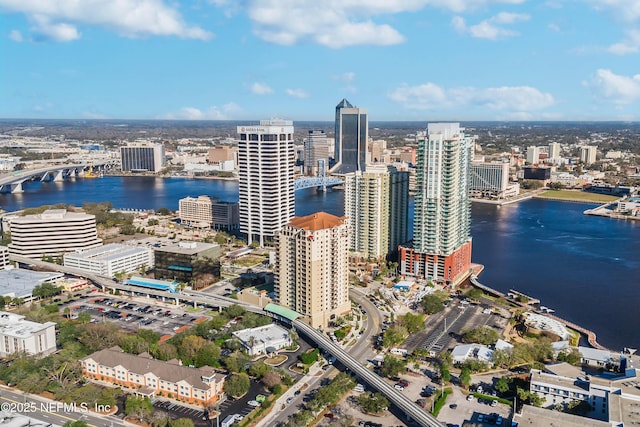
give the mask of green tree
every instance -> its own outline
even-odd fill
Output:
[[[460,383],[466,388],[468,388],[471,383],[471,371],[467,368],[463,368],[461,371],[459,378],[460,378]]]
[[[206,342],[197,353],[193,364],[197,367],[218,365],[221,353],[221,348],[214,343],[210,342]]]
[[[383,337],[383,347],[390,347],[401,343],[405,341],[406,331],[401,326],[394,325],[389,328],[384,332]]]
[[[62,291],[62,287],[60,287],[48,282],[46,282],[39,285],[35,286],[32,292],[33,297],[38,298],[50,298],[54,296],[59,295]]]
[[[165,207],[162,207],[157,210],[156,211],[157,214],[163,216],[167,216],[172,214],[172,211]]]
[[[259,379],[263,377],[265,374],[271,370],[271,367],[265,364],[263,360],[256,361],[258,362],[253,363],[249,369],[249,375]]]
[[[477,343],[487,345],[492,345],[496,343],[499,338],[499,333],[494,329],[490,327],[485,325],[480,325],[482,326],[464,332],[462,338],[463,342],[468,343]]]
[[[85,324],[90,322],[91,320],[91,316],[89,313],[83,312],[81,313],[79,313],[78,316],[77,321],[82,324]]]
[[[139,420],[142,421],[149,417],[153,411],[153,405],[151,401],[148,397],[142,398],[133,395],[129,395],[125,402],[125,413],[126,415]]]
[[[82,420],[78,420],[74,421],[68,421],[63,424],[63,427],[87,427],[89,426],[88,423]]]
[[[500,393],[504,393],[508,391],[509,389],[509,384],[510,380],[508,378],[502,377],[496,381],[496,382],[494,387],[496,391]]]
[[[444,291],[438,290],[422,298],[421,305],[426,314],[433,314],[444,310],[444,304],[449,298],[449,294]]]
[[[582,358],[577,348],[572,348],[566,351],[566,349],[558,353],[557,358],[558,361],[565,362],[575,366],[580,366]]]
[[[378,393],[372,393],[368,392],[366,393],[362,393],[357,399],[358,403],[366,413],[378,414],[386,410],[389,406],[389,402],[382,394]]]
[[[224,314],[230,319],[231,319],[245,315],[246,311],[244,308],[236,304],[232,304],[224,310]]]
[[[405,316],[401,316],[400,319],[401,324],[405,327],[408,333],[411,334],[421,331],[424,327],[424,315],[420,314],[415,315],[411,313],[407,313]]]
[[[249,376],[245,373],[233,373],[230,377],[226,379],[224,388],[226,393],[234,397],[239,397],[245,394],[249,391],[250,385],[250,381]]]
[[[394,357],[390,355],[386,355],[383,360],[382,367],[381,365],[380,371],[383,375],[389,378],[394,378],[398,376],[402,372],[406,371],[406,360]]]

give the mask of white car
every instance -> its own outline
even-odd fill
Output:
[[[241,421],[244,417],[244,415],[240,414],[235,414],[234,417],[236,421]]]
[[[401,391],[405,389],[405,387],[400,384],[396,384],[395,383],[394,388]]]
[[[261,403],[255,400],[252,400],[247,402],[248,405],[253,407],[257,407],[261,406]]]

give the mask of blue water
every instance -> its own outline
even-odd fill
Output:
[[[543,304],[556,310],[556,314],[596,332],[600,343],[617,351],[625,347],[640,348],[640,335],[637,330],[640,323],[640,223],[582,215],[591,205],[554,201],[531,200],[499,207],[474,203],[472,213],[473,261],[486,266],[479,280],[488,285],[504,292],[512,288],[541,299]],[[63,203],[80,206],[85,202],[110,201],[115,208],[156,209],[164,207],[177,211],[179,198],[207,194],[228,201],[238,201],[238,184],[234,181],[140,177],[105,177],[100,179],[78,179],[61,183],[25,182],[23,194],[0,194],[0,208],[10,211],[50,204]],[[322,210],[337,215],[344,215],[343,191],[319,193],[312,189],[296,192],[296,215],[306,215]]]

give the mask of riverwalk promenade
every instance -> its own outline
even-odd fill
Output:
[[[477,275],[482,271],[483,267],[481,268],[476,265],[474,268],[474,272],[470,277],[470,283],[475,287],[490,295],[500,298],[504,298],[524,309],[536,311],[530,304],[530,302],[521,302],[510,298],[503,293],[487,286],[478,281]],[[602,350],[609,350],[597,342],[596,336],[595,332],[592,331],[554,315],[546,312],[544,315],[563,324],[567,327],[574,330],[587,337],[587,341],[591,347]]]

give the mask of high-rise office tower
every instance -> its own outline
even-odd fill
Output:
[[[597,147],[595,146],[584,146],[580,148],[580,159],[585,165],[589,165],[596,162]]]
[[[279,232],[277,246],[275,271],[274,269],[276,299],[279,304],[301,313],[313,327],[326,327],[330,321],[350,311],[351,308],[348,289],[348,230],[343,217],[336,217],[323,211],[303,217],[296,217]]]
[[[470,190],[474,197],[494,197],[499,198],[503,197],[509,184],[509,163],[505,162],[493,162],[489,163],[481,162],[472,162],[471,171],[471,175]]]
[[[353,107],[345,98],[336,106],[335,117],[335,146],[334,155],[335,163],[330,172],[338,174],[344,174],[359,171],[364,172],[366,168],[368,133],[368,115],[366,109]]]
[[[345,213],[349,230],[349,249],[363,256],[370,258],[380,258],[396,251],[399,244],[406,242],[407,234],[408,202],[408,172],[398,172],[395,168],[384,165],[369,165],[367,172],[354,172],[344,175],[345,181]]]
[[[550,143],[548,148],[549,152],[549,159],[552,163],[556,163],[560,160],[561,144],[556,142],[551,142],[553,143]]]
[[[265,242],[273,240],[281,228],[289,222],[294,215],[294,178],[295,156],[293,133],[294,133],[293,121],[283,120],[262,120],[259,126],[237,126],[239,137],[238,147],[239,167],[239,195],[240,231],[246,235],[248,244],[256,242],[263,248]]]
[[[540,159],[541,150],[540,147],[534,146],[528,146],[526,152],[526,162],[530,164],[538,164]]]
[[[152,172],[156,173],[161,171],[165,163],[165,156],[164,145],[150,142],[134,142],[120,148],[121,160],[121,170],[128,172]]]
[[[305,174],[309,176],[317,176],[323,167],[324,169],[324,173],[328,172],[328,161],[329,157],[328,140],[324,131],[320,130],[309,130],[308,135],[304,142],[304,162]]]
[[[422,133],[417,136],[419,145],[416,172],[416,185],[413,245],[400,248],[401,272],[413,276],[450,282],[455,282],[469,270],[471,262],[471,238],[470,234],[471,206],[469,193],[471,162],[473,151],[473,139],[466,136],[458,123],[430,123],[426,134]]]

